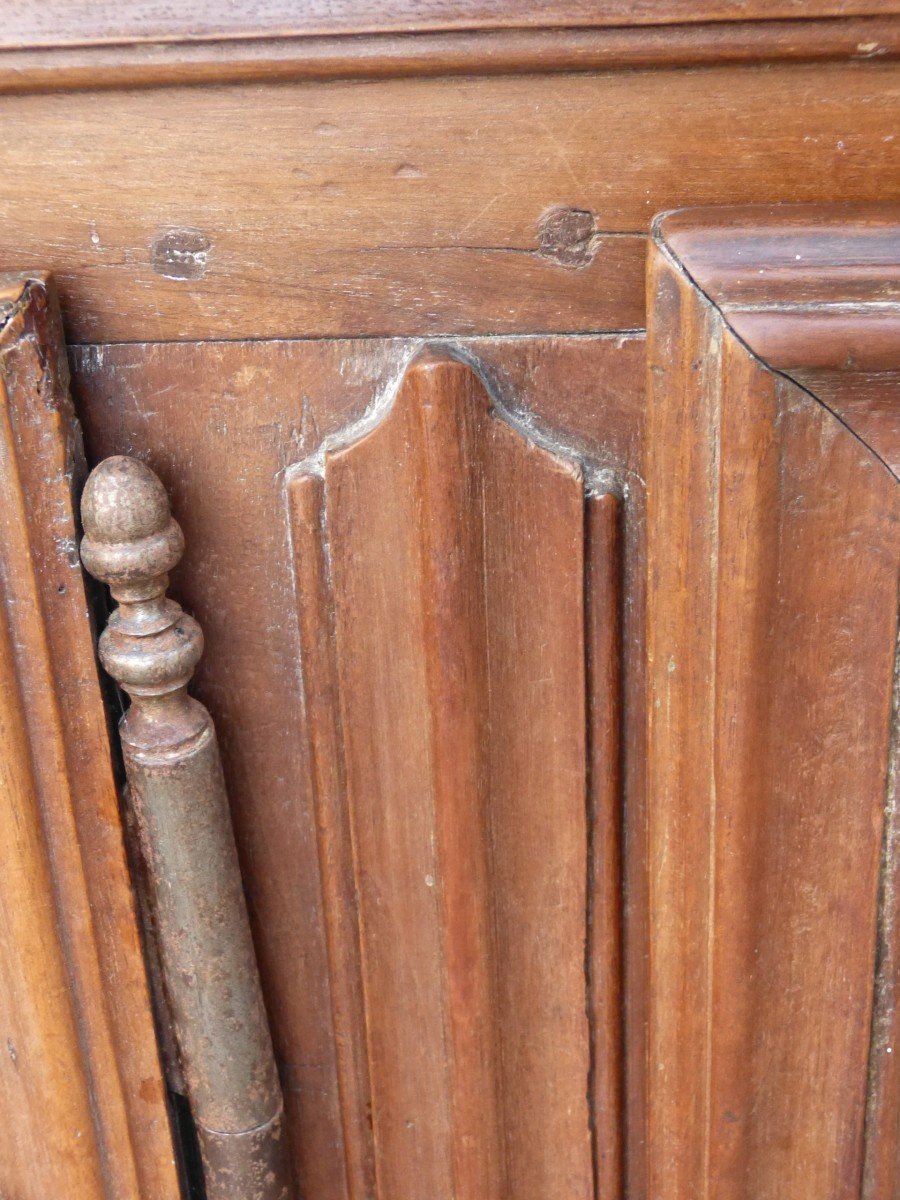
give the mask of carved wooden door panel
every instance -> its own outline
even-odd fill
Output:
[[[311,1200],[899,1200],[892,702],[897,606],[897,216],[876,206],[899,198],[900,0],[428,0],[165,4],[18,0],[0,20],[0,267],[53,274],[68,346],[52,318],[49,276],[0,284],[0,1200],[175,1200],[254,1200],[235,1172]],[[66,359],[88,467],[99,470],[79,529],[82,466],[66,390]],[[97,667],[91,613],[113,669],[135,705]]]
[[[616,497],[587,497],[581,466],[539,446],[498,411],[471,366],[435,350],[410,362],[392,406],[376,429],[290,473],[288,483],[323,880],[336,1011],[342,1096],[361,1155],[359,1183],[387,1194],[543,1197],[563,1186],[573,1197],[593,1195],[590,1070],[593,1055],[584,959],[589,933],[589,825],[595,805],[608,823],[617,800],[601,772],[587,801],[589,693],[585,667],[586,570],[602,581],[597,604],[608,607],[617,565],[608,552],[616,521]],[[586,520],[594,535],[586,555]]]
[[[620,1187],[623,1174],[621,773],[639,774],[641,755],[619,753],[622,737],[642,737],[639,658],[621,675],[620,631],[639,645],[642,576],[636,536],[623,537],[622,504],[641,455],[641,338],[479,340],[421,350],[411,341],[136,345],[73,352],[77,393],[93,459],[114,452],[140,453],[169,488],[189,549],[173,576],[174,593],[201,619],[209,648],[197,669],[197,690],[216,716],[297,1173],[308,1195],[330,1197],[579,1195]],[[568,446],[549,427],[565,412]],[[126,378],[131,404],[118,401]]]
[[[897,1189],[899,1082],[894,1064],[897,898],[892,744],[900,513],[896,488],[898,341],[895,213],[749,210],[674,213],[656,224],[650,253],[648,335],[135,343],[72,347],[74,393],[91,460],[128,453],[153,466],[168,490],[189,549],[172,575],[172,592],[205,629],[195,689],[216,720],[263,993],[285,1102],[285,1129],[301,1194],[320,1200],[776,1200],[891,1200]],[[45,882],[11,904],[26,936],[60,948],[47,958],[69,1017],[53,1026],[73,1067],[58,1100],[65,1121],[99,1088],[87,1149],[62,1148],[75,1196],[174,1195],[166,1121],[146,1132],[130,1088],[139,1051],[161,1116],[165,1114],[107,755],[47,777],[40,729],[53,727],[63,760],[105,743],[64,468],[46,491],[21,485],[4,513],[4,599],[15,688],[69,696],[55,630],[70,620],[80,684],[70,704],[15,710],[25,784],[8,785],[32,832],[28,853]],[[59,380],[16,302],[4,488],[61,455]],[[110,1087],[79,1028],[108,1041],[121,1092]],[[119,954],[135,991],[120,1008],[102,993]],[[71,953],[67,923],[87,907],[101,932]],[[58,924],[27,917],[42,894],[67,889]],[[85,851],[101,810],[107,857]],[[41,985],[28,971],[9,995],[31,997]],[[130,932],[104,943],[101,912]],[[76,807],[91,779],[101,800]]]

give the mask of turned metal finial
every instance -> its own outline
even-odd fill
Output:
[[[200,1145],[208,1200],[291,1200],[295,1196],[282,1120],[283,1103],[255,958],[215,732],[209,712],[185,690],[204,646],[201,629],[166,593],[169,572],[181,558],[185,543],[160,480],[137,459],[117,455],[100,463],[89,476],[82,499],[82,561],[91,575],[108,584],[118,605],[99,641],[102,665],[133,699],[119,726],[125,768],[172,1021]]]
[[[141,461],[127,456],[115,456],[102,461],[90,474],[82,498],[82,518],[85,534],[81,546],[82,562],[91,575],[108,585],[119,604],[100,640],[100,656],[104,667],[132,697],[152,697],[177,692],[186,686],[203,651],[203,637],[199,625],[172,600],[165,597],[169,571],[179,562],[184,550],[183,533],[171,514],[166,491],[157,476]]]

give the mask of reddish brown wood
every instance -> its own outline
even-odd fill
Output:
[[[0,1079],[0,1100],[4,1117],[0,1133],[5,1186],[28,1198],[43,1195],[49,1188],[57,1193],[74,1192],[92,1200],[105,1195],[99,1146],[90,1111],[89,1085],[78,1044],[78,1032],[65,961],[47,896],[52,896],[53,884],[45,845],[42,841],[36,781],[30,770],[31,756],[22,697],[15,685],[16,667],[7,616],[4,609],[0,661],[4,684],[0,691],[0,724],[4,746],[0,779],[3,803],[0,810],[3,892],[0,963],[0,1016],[7,1039]]]
[[[593,1042],[591,1079],[596,1196],[617,1200],[625,1195],[625,1135],[624,914],[624,873],[622,759],[622,655],[621,624],[622,588],[621,504],[617,494],[589,495],[586,506],[586,624],[588,709],[587,716],[589,827],[589,879],[588,942],[585,965]]]
[[[184,553],[184,539],[160,480],[137,458],[113,455],[91,470],[81,497],[81,562],[90,575],[108,585],[117,605],[98,641],[101,665],[128,695],[130,703],[118,727],[128,787],[127,801],[138,834],[142,884],[147,885],[168,1010],[172,1020],[203,1163],[204,1196],[209,1200],[295,1200],[283,1126],[283,1103],[254,954],[214,725],[207,710],[186,691],[204,648],[199,624],[167,595],[169,574]]]
[[[342,745],[358,894],[366,1022],[364,1035],[369,1059],[378,1195],[544,1196],[564,1178],[575,1196],[593,1192],[586,1091],[589,1067],[583,958],[586,930],[586,841],[583,648],[582,487],[574,468],[538,450],[489,413],[489,401],[470,368],[444,357],[418,359],[407,373],[391,412],[372,434],[325,459],[324,517],[333,589]]]
[[[0,255],[15,268],[44,264],[57,274],[70,340],[87,342],[408,334],[566,332],[643,327],[645,232],[654,213],[683,204],[900,199],[896,133],[900,70],[894,63],[873,63],[688,71],[639,71],[513,78],[386,80],[297,87],[184,88],[0,97],[2,127],[29,132],[7,145],[0,203]],[[546,211],[559,207],[582,213],[593,233],[555,247],[540,244]]]
[[[303,1194],[321,1200],[403,1200],[406,1195],[627,1195],[645,1200],[808,1200],[887,1199],[895,1185],[893,853],[872,781],[886,761],[888,576],[895,567],[886,496],[900,453],[893,389],[896,219],[847,217],[853,203],[897,199],[897,4],[869,0],[611,0],[523,6],[511,0],[233,6],[24,0],[0,29],[0,254],[19,269],[45,263],[58,273],[92,453],[136,452],[161,470],[197,551],[174,578],[175,593],[204,620],[210,650],[196,684],[219,724],[243,874]],[[797,202],[841,204],[837,226],[824,214],[680,218],[667,226],[702,283],[723,316],[688,360],[675,334],[655,361],[647,459],[655,489],[650,594],[654,654],[676,625],[691,679],[651,666],[675,706],[650,724],[652,788],[645,788],[644,343],[592,335],[643,326],[645,233],[653,213],[678,206]],[[108,799],[55,836],[70,875],[81,856],[93,913],[75,887],[60,900],[62,944],[88,912],[73,962],[112,959],[115,873],[90,820],[119,836]],[[147,1190],[134,1115],[133,1067],[122,1067],[123,1122],[101,1087],[99,1109],[117,1196]],[[531,771],[521,711],[546,735],[540,653],[566,664],[561,781]],[[407,338],[479,335],[447,352],[476,360],[500,406],[494,413],[462,367],[422,367],[390,414],[387,400],[415,347]],[[60,1054],[72,1087],[47,1074],[28,1095],[51,1088],[61,1131],[104,1047],[91,1030]],[[527,900],[566,828],[571,855],[549,945]],[[105,1016],[114,1066],[131,1041],[125,995]],[[415,836],[439,865],[417,908]],[[416,668],[415,686],[372,693],[367,661],[387,680]],[[37,838],[27,853],[41,887],[59,875]],[[387,706],[401,716],[365,754],[359,745]],[[663,715],[692,751],[684,764],[665,752]],[[499,493],[480,529],[472,492],[486,480]],[[526,1109],[543,1073],[559,1072],[559,1095]],[[494,840],[477,771],[502,798]],[[557,503],[520,528],[544,478]],[[389,828],[367,803],[390,774]],[[36,919],[15,935],[53,945],[53,924]],[[29,594],[8,609],[37,641]],[[563,1033],[523,1053],[531,1023]],[[390,659],[365,616],[389,616]],[[17,786],[17,813],[36,811],[26,772]],[[758,356],[811,393],[752,363],[728,323]],[[81,711],[59,668],[62,717]],[[500,696],[500,738],[480,735]],[[23,491],[45,522],[38,474]],[[83,1150],[85,1189],[104,1146]],[[38,758],[28,704],[7,721],[24,723]],[[389,1029],[393,1008],[422,1020]],[[577,463],[587,483],[550,469]],[[875,971],[873,1035],[864,1033]],[[712,780],[715,804],[692,806]]]
[[[376,1183],[371,1124],[372,1107],[365,1030],[365,1014],[356,889],[342,745],[342,725],[335,654],[335,634],[326,550],[321,534],[324,509],[323,481],[315,475],[295,475],[288,487],[289,520],[296,581],[304,687],[304,714],[308,737],[328,960],[331,1017],[336,1036],[337,1081],[345,1148],[346,1192],[354,1200],[374,1195]]]
[[[895,665],[894,691],[891,716],[891,736],[885,804],[878,933],[866,1121],[866,1151],[863,1171],[862,1200],[877,1200],[880,1196],[896,1196],[900,1181],[900,1071],[895,1060],[900,1042],[900,1005],[896,1002],[900,976],[900,845],[898,841],[898,737],[900,709],[899,655]]]
[[[659,225],[648,278],[653,320],[648,343],[648,853],[650,872],[649,1190],[659,1198],[840,1197],[859,1194],[862,1165],[896,612],[898,498],[894,478],[874,454],[814,398],[751,354],[731,329],[729,216],[704,214],[669,217]],[[784,306],[790,324],[797,305],[776,277],[769,320]],[[756,234],[785,244],[776,215],[760,213]],[[768,260],[746,255],[738,281],[750,280]],[[894,1139],[896,1130],[869,1128],[869,1137]],[[793,345],[819,351],[801,330]],[[843,276],[836,268],[831,297],[839,295]],[[873,230],[873,259],[886,245]],[[737,239],[750,218],[734,215]],[[827,230],[833,253],[846,243]]]
[[[900,304],[900,203],[882,205],[772,208],[724,208],[668,214],[661,223],[667,243],[681,260],[689,263],[694,281],[720,308],[732,329],[772,367],[783,370],[870,372],[889,370],[898,365],[896,305]]]
[[[196,691],[216,719],[273,1034],[285,1086],[289,1131],[304,1193],[322,1200],[344,1200],[350,1190],[346,1162],[361,1161],[360,1120],[343,1115],[353,1111],[353,1089],[339,1093],[337,1061],[344,1056],[343,1085],[356,1051],[343,1035],[334,955],[326,954],[326,927],[334,945],[352,950],[334,916],[353,887],[330,896],[319,867],[328,820],[341,822],[340,795],[328,814],[327,773],[306,758],[316,735],[324,738],[319,756],[329,754],[325,676],[314,672],[309,637],[295,638],[298,589],[306,599],[300,611],[327,647],[327,602],[315,600],[316,557],[287,545],[284,466],[314,456],[389,396],[413,348],[405,342],[360,340],[146,345],[75,349],[73,356],[78,398],[92,458],[118,452],[140,453],[163,478],[196,552],[173,576],[173,594],[202,621],[208,649],[196,674]],[[508,409],[529,428],[548,431],[564,453],[609,473],[629,490],[622,539],[623,643],[635,649],[641,642],[643,576],[640,466],[643,414],[643,338],[633,337],[482,339],[464,345],[482,364]],[[642,728],[640,653],[628,650],[623,678],[623,786],[632,805],[639,805]],[[294,526],[322,550],[315,522],[305,528],[297,517]],[[586,860],[572,873],[572,888],[584,888]],[[583,979],[584,946],[580,942],[572,969]],[[301,660],[308,687],[304,713],[298,679]],[[587,1096],[587,1074],[579,1075],[580,1098]],[[629,1071],[639,1073],[640,1054],[629,1059]],[[365,1110],[364,1090],[357,1093],[357,1114]],[[583,982],[577,1012],[584,1014],[586,995]],[[591,577],[608,578],[605,563]],[[304,571],[295,581],[294,562]]]
[[[614,28],[546,28],[380,34],[349,38],[345,36],[257,37],[147,43],[135,42],[0,50],[0,91],[9,93],[184,84],[356,79],[451,75],[493,75],[753,63],[786,61],[813,62],[848,59],[882,62],[896,57],[900,48],[900,22],[893,16],[757,21]]]
[[[900,262],[896,251],[900,238],[900,205],[846,206],[778,209],[712,210],[671,214],[665,220],[666,237],[674,252],[688,262],[696,283],[713,299],[737,334],[771,366],[789,374],[837,414],[895,471],[900,463],[900,425],[897,420],[898,381],[897,308],[900,303]]]
[[[67,392],[67,372],[57,311],[44,280],[0,278],[0,580],[0,660],[0,722],[4,731],[0,786],[2,921],[0,940],[0,1111],[0,1189],[17,1197],[76,1196],[84,1200],[171,1200],[177,1189],[165,1101],[122,839],[84,586],[77,559],[72,493],[83,470],[80,441]]]
[[[897,420],[898,400],[900,396],[900,371],[867,372],[863,371],[793,368],[789,375],[813,394],[851,428],[891,469],[895,475],[900,475],[900,425]]]
[[[700,5],[689,0],[605,0],[600,5],[590,0],[556,0],[552,4],[521,3],[517,0],[406,0],[399,4],[378,0],[361,5],[336,5],[328,0],[308,0],[299,6],[286,0],[261,0],[249,10],[224,8],[214,0],[204,0],[185,12],[145,0],[95,3],[88,12],[73,0],[23,0],[9,13],[0,44],[52,46],[109,42],[186,40],[265,35],[356,34],[398,30],[404,32],[450,29],[647,25],[687,22],[834,17],[898,13],[892,0],[753,0],[708,0]]]

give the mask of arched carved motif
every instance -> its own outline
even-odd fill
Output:
[[[579,466],[533,444],[497,414],[474,369],[434,350],[410,363],[388,415],[359,440],[327,454],[315,473],[295,468],[288,485],[310,741],[351,1196],[501,1198],[594,1197],[597,1172],[615,1196],[621,1169],[621,1027],[618,736],[618,503],[613,495],[587,497]]]

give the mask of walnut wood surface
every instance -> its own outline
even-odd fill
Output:
[[[387,418],[362,440],[326,456],[322,513],[293,534],[298,557],[310,553],[309,537],[327,537],[335,628],[339,713],[344,782],[355,868],[365,1026],[337,1031],[340,1038],[365,1040],[371,1088],[375,1173],[379,1195],[544,1198],[564,1181],[571,1194],[587,1197],[593,1188],[586,1086],[590,1068],[589,1032],[585,1018],[586,873],[583,489],[578,468],[534,447],[490,412],[490,402],[470,367],[438,355],[413,361]]]
[[[755,202],[887,200],[900,198],[896,129],[899,70],[894,64],[866,63],[621,72],[517,78],[417,79],[287,86],[259,85],[1,97],[0,122],[20,135],[6,141],[0,197],[0,251],[7,263],[27,270],[39,262],[58,276],[69,338],[78,342],[403,334],[569,332],[643,327],[645,232],[655,212],[683,205]],[[548,209],[576,210],[544,237]]]
[[[874,993],[866,1118],[866,1145],[862,1185],[862,1200],[872,1200],[895,1194],[900,1183],[900,1135],[898,1131],[898,1113],[900,1109],[900,1074],[894,1061],[900,1030],[900,1005],[896,1002],[900,977],[900,848],[898,820],[898,733],[900,713],[900,679],[896,664],[891,719],[891,738],[888,763],[888,785],[886,790],[876,953],[877,968]]]
[[[620,729],[613,708],[587,709],[585,753],[594,787],[584,866],[595,887],[591,947],[583,975],[594,1070],[591,1076],[592,1166],[612,1195],[622,1173],[632,1194],[798,1197],[855,1195],[865,1173],[868,1200],[891,1194],[894,1155],[889,930],[882,915],[878,1050],[870,1037],[894,625],[893,481],[868,446],[792,382],[753,364],[732,337],[721,399],[712,384],[687,406],[694,359],[714,360],[728,333],[687,357],[680,379],[682,326],[657,345],[647,441],[641,337],[482,338],[453,345],[475,359],[527,441],[548,439],[553,454],[582,465],[590,492],[614,489],[622,498],[588,502],[584,544],[604,553],[586,563],[587,675],[621,697]],[[387,1130],[381,1178],[404,1182],[408,1131],[383,1122],[433,1047],[401,1041],[388,1075],[372,1080],[372,1045],[358,1031],[381,1022],[394,979],[368,976],[354,904],[357,869],[343,795],[366,796],[360,747],[351,778],[343,754],[367,711],[344,723],[351,644],[376,649],[360,618],[394,594],[425,528],[414,506],[390,526],[397,559],[381,575],[364,532],[415,491],[414,448],[454,445],[449,436],[430,443],[402,409],[383,416],[415,345],[409,341],[371,340],[85,346],[73,350],[77,395],[93,455],[137,451],[162,475],[203,558],[178,569],[174,593],[203,619],[210,648],[196,682],[219,727],[257,947],[285,1090],[295,1161],[307,1194],[342,1200],[382,1187],[367,1118],[370,1103]],[[643,788],[644,540],[641,482],[647,445],[657,498],[651,582],[655,686],[670,689],[672,735],[699,738],[690,760],[668,754],[657,717],[651,727],[653,787]],[[493,1170],[490,1146],[454,1165],[452,1096],[441,1058],[421,1118],[444,1139],[423,1163],[432,1180],[453,1167],[480,1181]],[[285,470],[330,451],[338,479],[341,455],[363,454],[379,503],[368,507],[344,489],[337,510],[318,476],[295,478],[285,504]],[[684,683],[663,654],[673,620],[692,676]],[[708,809],[685,806],[680,797],[706,796],[714,772],[720,816],[713,837]],[[367,862],[382,863],[393,844],[376,825],[366,829]],[[439,954],[411,999],[419,1004],[445,968]],[[451,409],[472,393],[453,384],[434,390]],[[620,783],[604,747],[618,737],[623,748]],[[392,882],[395,903],[415,894],[410,874]],[[492,1071],[490,1055],[461,1079],[463,1089]],[[402,812],[402,762],[393,757],[394,806]],[[648,974],[665,1003],[652,1008],[647,1056]],[[362,890],[363,909],[374,904],[383,864]],[[394,639],[415,646],[414,625],[393,621]],[[376,909],[379,945],[389,936],[391,915]],[[682,280],[682,312],[704,301]],[[446,496],[436,537],[454,529]],[[457,1032],[459,1046],[477,1045],[477,1026]],[[444,926],[435,918],[415,935],[435,938]],[[620,619],[621,681],[611,630]],[[697,991],[697,972],[709,974],[710,995]],[[481,1097],[478,1109],[491,1131],[492,1107]],[[685,549],[679,531],[688,526],[699,540]],[[884,429],[892,410],[881,390]],[[866,1099],[869,1063],[879,1066]],[[611,885],[619,860],[625,887]]]
[[[858,202],[897,201],[898,5],[867,0],[615,0],[527,5],[490,1],[228,6],[27,1],[0,29],[0,259],[57,274],[91,458],[135,452],[162,475],[196,552],[173,577],[174,594],[203,621],[209,647],[196,683],[218,726],[245,887],[302,1194],[320,1200],[582,1196],[607,1200],[885,1200],[897,1191],[895,815],[885,796],[896,610],[896,371],[889,276],[893,215],[860,240]],[[174,1175],[106,759],[80,770],[101,732],[81,711],[97,684],[87,642],[74,657],[87,690],[65,691],[54,573],[26,589],[19,551],[2,584],[19,589],[4,610],[17,677],[65,700],[33,710],[9,691],[3,721],[37,766],[15,757],[8,785],[32,869],[7,917],[23,944],[59,945],[40,981],[0,954],[32,1045],[47,1030],[48,998],[72,990],[54,1018],[61,1056],[28,1083],[26,1123],[0,1132],[28,1200],[40,1170],[60,1172],[34,1195],[174,1196]],[[844,242],[823,236],[827,213],[677,217],[666,229],[678,250],[655,249],[649,394],[643,381],[647,228],[660,209],[797,202],[841,204]],[[9,545],[28,550],[66,473],[61,468]],[[74,817],[47,787],[45,745],[65,760]],[[54,1107],[48,1168],[33,1109],[47,1091]],[[60,563],[73,530],[34,558]],[[423,337],[446,343],[410,366]],[[51,886],[57,911],[29,916]],[[651,481],[650,541],[645,527],[644,478]]]
[[[177,1189],[165,1101],[123,845],[87,604],[77,558],[72,493],[82,471],[81,449],[67,393],[67,372],[54,300],[43,282],[0,277],[0,680],[0,725],[3,731],[0,776],[0,1032],[0,1190],[12,1197],[72,1196],[82,1200],[171,1200]]]
[[[146,886],[166,998],[165,1017],[173,1022],[180,1066],[203,1161],[203,1194],[206,1200],[295,1200],[283,1127],[283,1103],[254,953],[215,729],[208,711],[186,691],[203,649],[203,633],[196,621],[167,596],[168,576],[185,551],[184,539],[161,482],[146,465],[133,457],[113,456],[94,467],[85,484],[79,504],[84,532],[80,545],[80,561],[91,576],[107,585],[117,605],[98,641],[100,662],[131,700],[118,728],[127,783],[127,807],[138,838],[133,857],[141,863],[140,884]]]
[[[363,5],[331,0],[307,0],[299,5],[288,0],[258,0],[249,8],[225,7],[216,0],[202,0],[184,11],[157,0],[102,0],[86,9],[75,0],[22,0],[6,15],[0,46],[52,46],[109,42],[187,40],[273,35],[290,36],[330,33],[357,34],[388,31],[465,30],[484,28],[536,28],[664,24],[688,22],[841,17],[853,15],[883,15],[900,11],[893,0],[704,0],[703,4],[690,0],[605,0],[553,0],[552,4],[523,3],[519,0],[404,0],[400,3],[371,0]]]
[[[405,416],[398,408],[364,441],[343,452],[351,460],[360,453],[377,473],[379,505],[357,507],[352,494],[336,508],[332,492],[328,542],[342,571],[333,586],[362,572],[372,585],[353,608],[344,601],[338,638],[340,664],[333,659],[322,544],[315,517],[322,483],[314,477],[293,485],[293,550],[289,544],[284,469],[321,452],[326,440],[351,429],[375,403],[383,408],[413,350],[412,344],[392,341],[339,341],[153,345],[77,349],[73,354],[79,407],[86,424],[92,457],[114,452],[136,452],[147,458],[163,478],[183,519],[188,541],[204,550],[177,569],[172,591],[202,620],[209,648],[197,671],[197,693],[214,713],[220,737],[267,1003],[285,1088],[291,1138],[304,1193],[326,1199],[364,1196],[373,1171],[366,1112],[370,1081],[368,1042],[359,1046],[359,1032],[367,1018],[380,1037],[400,1039],[395,1064],[379,1059],[380,1076],[372,1104],[377,1126],[385,1131],[386,1104],[395,1103],[400,1083],[413,1077],[411,1064],[431,1056],[435,1073],[412,1118],[441,1129],[443,1099],[448,1096],[443,1058],[434,1059],[434,1016],[426,1015],[425,1024],[385,1029],[393,1018],[384,1003],[397,986],[370,962],[365,1008],[361,1010],[360,966],[354,957],[353,860],[347,849],[342,752],[348,734],[343,705],[351,702],[343,673],[354,669],[350,646],[374,648],[376,635],[358,627],[364,616],[403,598],[401,560],[380,559],[362,533],[374,520],[381,520],[394,486],[402,493],[402,479],[412,488],[417,478],[414,457],[389,452],[389,445],[402,445],[400,422],[423,455],[426,445],[411,416],[425,418],[428,389],[410,380]],[[602,338],[488,339],[466,343],[466,351],[482,364],[505,409],[524,425],[522,434],[503,425],[504,445],[511,440],[510,463],[533,488],[549,473],[552,497],[561,491],[567,543],[578,559],[581,544],[573,529],[582,526],[580,486],[570,467],[558,477],[555,454],[586,465],[590,491],[608,489],[611,480],[628,491],[627,516],[614,519],[610,500],[591,500],[588,509],[591,551],[588,590],[592,626],[599,633],[589,663],[601,690],[593,712],[593,819],[602,835],[593,842],[594,946],[615,946],[620,934],[617,906],[623,893],[604,872],[621,852],[627,863],[631,842],[617,850],[614,841],[622,791],[639,806],[641,761],[641,655],[629,650],[620,684],[617,680],[616,592],[621,588],[620,644],[641,645],[642,594],[640,449],[642,442],[642,339]],[[574,1047],[579,1066],[564,1086],[573,1089],[574,1114],[554,1118],[577,1129],[577,1147],[562,1144],[555,1152],[558,1161],[571,1154],[575,1164],[589,1162],[586,1184],[583,1164],[577,1168],[578,1187],[590,1188],[591,1146],[586,1143],[588,1122],[586,1057],[590,1030],[596,1048],[593,1081],[597,1163],[611,1194],[622,1142],[620,1058],[600,1053],[623,1018],[611,1009],[619,1004],[624,982],[611,976],[604,964],[594,973],[590,994],[584,969],[585,888],[589,870],[585,837],[584,749],[567,749],[565,762],[579,762],[580,784],[566,775],[562,794],[570,797],[569,819],[576,822],[565,837],[578,836],[577,857],[554,902],[562,906],[556,923],[565,918],[568,939],[580,928],[573,960],[566,962],[549,996],[572,997],[578,978],[577,1006],[551,1018],[569,1031],[563,1044]],[[453,496],[462,504],[464,471],[499,470],[500,463],[488,436],[499,418],[478,413],[484,397],[471,382],[456,382],[453,365],[450,380],[434,386],[443,422],[462,421],[460,409],[478,436],[458,472],[445,476],[455,484],[437,510],[444,514],[434,533],[452,541],[454,529],[469,530],[461,545],[478,545],[478,525],[462,524],[466,509],[453,510]],[[468,652],[474,673],[469,686],[433,674],[432,683],[478,699],[490,679],[519,713],[549,691],[564,712],[578,712],[578,723],[565,730],[562,745],[571,747],[585,734],[584,685],[564,693],[559,683],[541,683],[542,674],[534,673],[535,691],[518,692],[509,674],[515,661],[513,642],[488,674],[475,644]],[[405,873],[400,881],[385,878],[384,835],[365,825],[371,878],[365,879],[364,906],[367,912],[382,889],[406,906],[396,910],[398,937],[434,938],[444,926],[432,914],[420,928],[409,905],[416,896],[432,902],[436,892],[424,882],[427,866],[410,877],[415,861],[397,851]],[[532,655],[547,654],[556,642],[554,609],[546,607],[560,579],[566,581],[566,604],[577,616],[584,579],[563,554],[553,578],[538,582],[534,611],[521,612],[521,632],[534,632]],[[542,536],[530,543],[514,512],[501,507],[494,528],[498,552],[504,536],[515,536],[523,554],[540,557],[543,538],[562,538],[544,517],[537,522]],[[525,730],[514,727],[486,748],[474,728],[464,745],[494,754],[498,794],[509,796],[511,784],[502,774],[501,740],[509,745],[519,763],[526,752]],[[392,625],[391,653],[379,669],[385,673],[403,654],[424,669],[423,646],[406,627]],[[520,951],[503,965],[508,1007],[529,978],[529,957]],[[386,1128],[386,1170],[403,1171],[403,1145],[417,1136],[401,1122],[400,1129]],[[411,508],[406,523],[396,524],[396,545],[412,553],[418,544],[416,532],[428,528]],[[511,874],[515,859],[504,877],[488,891],[508,907],[516,888],[528,886],[527,876]],[[426,996],[438,986],[445,970],[443,956],[428,959],[417,982]],[[406,797],[403,763],[393,751],[396,820],[406,820]],[[520,577],[514,559],[498,560],[493,576],[494,596]],[[533,1119],[513,1093],[510,1129],[521,1140]],[[539,1161],[547,1171],[547,1141],[535,1134],[532,1145],[523,1147],[523,1162]],[[456,1036],[459,1046],[468,1046],[469,1080],[477,1080],[482,1069],[472,1057],[472,1031],[461,1025]],[[625,775],[620,789],[615,779],[617,765],[606,758],[606,750],[617,737],[627,746],[620,766]],[[355,743],[353,790],[365,815],[367,794],[361,783],[360,743]],[[545,1029],[543,1010],[527,1011],[508,1020],[519,1036],[530,1021]],[[379,721],[385,721],[380,705],[402,706],[404,696],[394,687],[379,699]],[[391,934],[390,912],[375,910],[380,943]],[[410,594],[424,604],[439,580],[435,575]],[[541,437],[552,435],[555,453],[529,448],[532,437]],[[458,850],[485,850],[470,828]],[[479,602],[465,628],[477,629],[488,611]],[[516,934],[515,913],[506,908],[507,937],[523,937],[525,926]],[[431,449],[447,456],[453,444],[448,431]],[[307,686],[305,711],[298,685],[298,661],[302,661]],[[456,622],[447,621],[445,635],[468,645]],[[428,795],[433,779],[418,759],[423,791],[414,793]],[[491,604],[491,623],[498,636],[504,631],[499,608]],[[437,1163],[427,1159],[428,1171],[446,1170],[446,1150],[439,1150]],[[385,953],[408,965],[402,946],[389,943]],[[606,689],[621,696],[620,712],[606,707]],[[457,892],[457,912],[465,913],[474,900]],[[416,729],[416,711],[409,704],[403,729]],[[465,994],[454,999],[455,1013],[466,1015]],[[504,822],[508,847],[517,845],[515,830]],[[451,727],[438,728],[439,744],[447,747]],[[546,737],[533,707],[534,737]],[[493,1115],[489,1101],[479,1099],[476,1111]],[[522,1059],[513,1058],[506,1071],[523,1072]],[[536,823],[550,818],[540,807],[531,814]],[[442,852],[445,862],[453,864],[452,844]],[[542,956],[558,953],[551,944],[540,946]],[[552,1052],[540,1070],[554,1070]],[[621,919],[638,921],[634,906]],[[512,713],[497,717],[506,731]],[[457,594],[462,605],[467,595],[460,581]],[[432,476],[429,487],[438,487],[444,475]],[[632,997],[631,1018],[637,1020],[638,1004]],[[360,526],[356,534],[349,523],[351,512]],[[354,727],[364,718],[353,707]],[[414,1175],[408,1184],[410,1195],[418,1185]],[[522,920],[537,920],[523,908]],[[465,945],[460,932],[452,945]],[[401,823],[398,844],[405,847]],[[349,558],[352,548],[364,559]],[[640,963],[632,973],[640,982]],[[407,997],[402,1012],[415,1002]],[[294,562],[299,570],[295,592]],[[639,1054],[632,1070],[640,1072]]]
[[[900,18],[888,16],[820,19],[732,21],[699,24],[561,29],[545,28],[379,34],[366,36],[250,37],[149,43],[140,41],[30,48],[0,48],[0,93],[186,84],[384,78],[447,75],[487,75],[734,64],[789,61],[888,60],[900,54]]]
[[[888,1100],[897,1084],[885,1048],[884,981],[895,960],[876,945],[885,918],[884,879],[894,873],[884,822],[897,617],[898,501],[895,478],[868,446],[812,396],[750,352],[732,329],[744,311],[728,307],[736,289],[745,286],[762,306],[774,243],[786,252],[791,215],[681,213],[660,222],[648,276],[652,317],[648,340],[648,816],[650,997],[648,1175],[650,1193],[668,1199],[857,1196],[865,1164],[867,1197],[895,1194],[896,1115]],[[795,254],[812,253],[806,272],[795,256],[771,277],[766,331],[784,314],[790,334],[751,341],[752,350],[790,345],[790,362],[818,361],[822,348],[796,324],[799,298],[814,329],[818,304],[854,297],[864,323],[868,298],[853,295],[858,276],[839,255],[856,237],[852,262],[874,286],[879,259],[889,277],[897,241],[848,213],[842,237],[822,219],[797,237]],[[872,1040],[873,989],[880,991],[882,1044]],[[874,1064],[881,1101],[866,1100]]]
[[[772,367],[787,373],[845,421],[896,474],[900,461],[900,424],[897,419],[900,373],[897,313],[900,302],[900,204],[882,205],[698,210],[666,215],[657,227],[702,290],[711,297],[737,335]]]
[[[897,369],[900,361],[897,345],[897,307],[900,303],[900,203],[861,205],[724,208],[671,213],[659,220],[655,231],[686,266],[697,286],[713,300],[737,335],[767,364],[780,370],[875,372]]]
[[[588,496],[585,510],[587,726],[588,830],[588,940],[585,967],[592,1038],[591,1102],[596,1197],[624,1197],[626,1193],[625,1132],[625,999],[624,956],[625,898],[623,894],[625,820],[622,781],[622,659],[622,534],[623,505],[620,496],[612,492]]]

